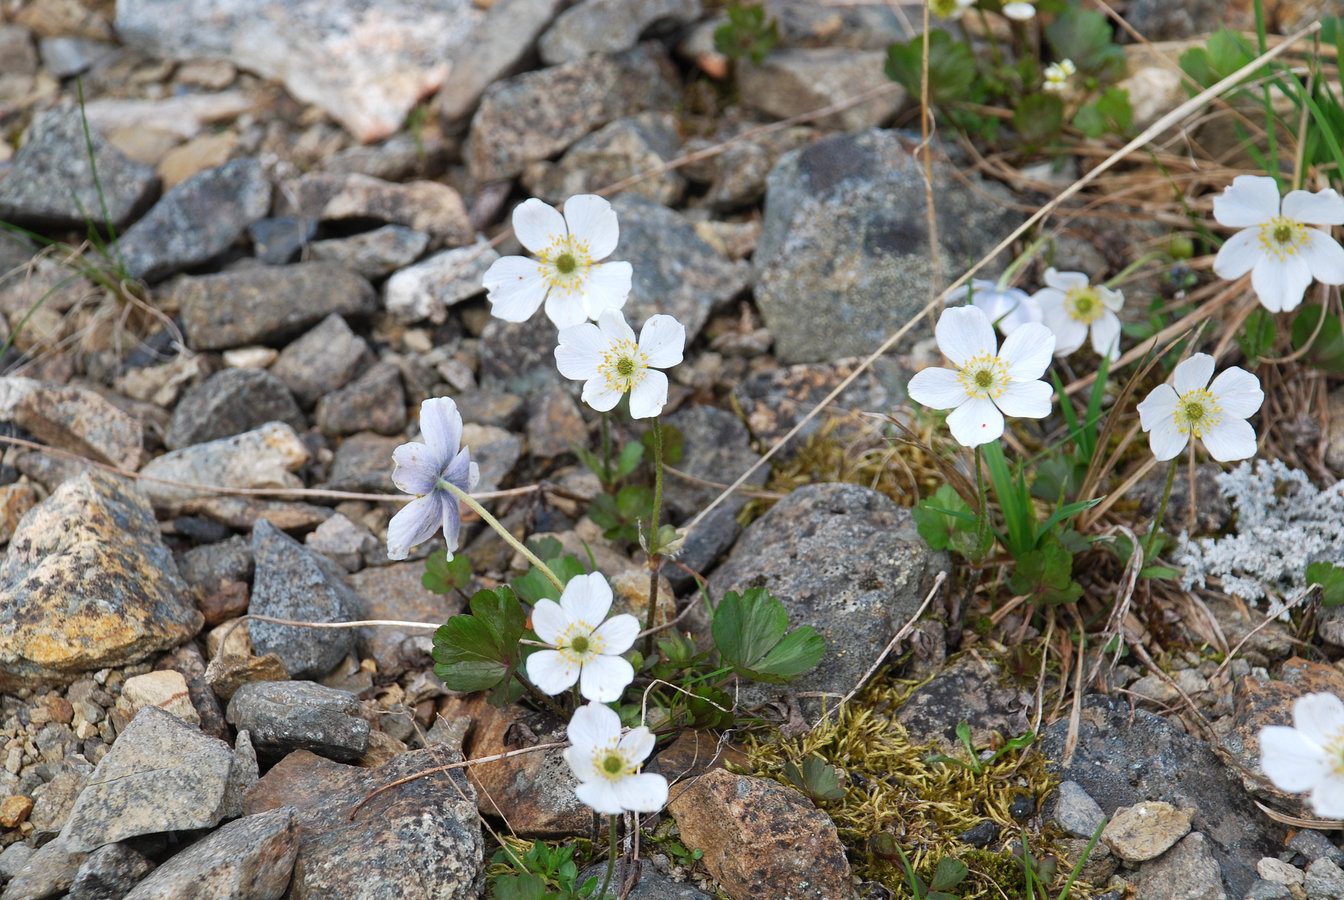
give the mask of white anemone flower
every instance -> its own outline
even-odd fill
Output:
[[[1004,429],[1004,414],[1021,417],[1042,418],[1050,413],[1052,387],[1039,380],[1051,361],[1055,338],[1046,326],[1034,323],[1023,324],[1006,337],[999,350],[993,328],[985,312],[975,306],[946,308],[934,329],[939,349],[957,368],[928,367],[915,375],[908,384],[909,397],[934,409],[954,409],[946,421],[954,436],[963,446],[974,447],[1000,438]]]
[[[1052,267],[1047,269],[1044,276],[1047,287],[1036,292],[1032,297],[1039,303],[1045,324],[1054,332],[1057,340],[1055,355],[1067,356],[1081,347],[1090,334],[1092,347],[1097,353],[1115,360],[1119,355],[1120,323],[1116,312],[1122,308],[1124,301],[1123,293],[1100,285],[1093,285],[1085,274],[1078,272],[1059,272]]]
[[[585,381],[581,399],[595,410],[605,412],[615,407],[624,393],[630,392],[630,413],[633,418],[647,418],[659,415],[667,401],[668,381],[663,369],[679,364],[683,358],[686,336],[684,326],[670,315],[655,315],[647,319],[637,339],[620,311],[605,311],[598,319],[597,325],[582,323],[560,331],[555,352],[558,370],[567,378]]]
[[[1295,793],[1309,792],[1309,803],[1317,816],[1333,819],[1344,819],[1344,703],[1334,694],[1314,693],[1301,696],[1293,705],[1293,726],[1266,726],[1260,731],[1261,768],[1279,790]]]
[[[449,559],[457,548],[460,525],[459,499],[447,488],[449,484],[468,493],[480,479],[478,465],[470,460],[469,448],[460,446],[463,427],[462,418],[451,398],[431,398],[421,402],[420,425],[424,442],[409,442],[396,447],[392,455],[394,466],[392,481],[399,490],[416,496],[391,518],[387,532],[388,557],[395,560],[406,559],[411,546],[427,541],[441,526],[446,541]]]
[[[620,614],[607,619],[613,600],[612,589],[600,573],[573,576],[564,589],[559,602],[544,598],[537,601],[531,616],[533,629],[541,640],[555,648],[535,651],[524,661],[528,677],[544,694],[555,695],[578,683],[581,695],[587,699],[600,702],[616,701],[635,676],[632,664],[620,655],[631,647],[641,628],[634,615]]]
[[[1214,368],[1214,360],[1209,354],[1197,353],[1177,365],[1172,374],[1172,383],[1159,385],[1137,406],[1143,430],[1150,433],[1150,446],[1158,461],[1170,460],[1182,451],[1192,436],[1202,440],[1211,457],[1218,461],[1233,461],[1249,458],[1256,453],[1256,433],[1246,420],[1260,408],[1264,396],[1258,378],[1240,367],[1228,368],[1210,383]]]
[[[1005,16],[1016,21],[1026,21],[1032,19],[1036,13],[1035,0],[1014,0],[1003,5],[1002,11]]]
[[[1221,225],[1243,229],[1224,242],[1215,259],[1212,270],[1222,278],[1233,279],[1251,271],[1253,287],[1264,308],[1272,312],[1289,311],[1297,307],[1312,279],[1331,285],[1344,284],[1344,248],[1329,235],[1329,226],[1344,224],[1344,199],[1331,188],[1315,193],[1294,189],[1280,200],[1277,184],[1272,177],[1241,175],[1213,201],[1213,216]]]
[[[1062,92],[1067,88],[1070,78],[1078,72],[1075,65],[1069,58],[1052,63],[1045,68],[1043,88],[1047,91]]]
[[[971,282],[971,295],[969,304],[984,310],[991,322],[1006,336],[1022,324],[1042,322],[1042,314],[1039,304],[1023,290],[1015,287],[1001,287],[994,281],[975,279]]]
[[[544,301],[546,314],[558,328],[566,328],[623,306],[632,286],[632,265],[625,261],[599,263],[615,250],[619,237],[618,217],[607,200],[595,195],[584,194],[571,197],[564,203],[564,213],[533,197],[515,208],[512,219],[516,239],[537,258],[516,256],[502,257],[492,264],[482,279],[494,315],[509,322],[521,322],[530,318]]]
[[[577,798],[600,814],[617,815],[627,812],[656,812],[667,802],[668,784],[664,776],[654,773],[639,773],[639,767],[654,749],[655,737],[646,726],[634,728],[622,736],[619,715],[609,707],[591,703],[576,709],[566,732],[572,746],[564,749],[563,756],[580,782],[576,789]]]

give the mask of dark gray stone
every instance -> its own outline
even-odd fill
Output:
[[[750,435],[738,416],[713,406],[703,405],[679,411],[667,417],[665,423],[680,430],[683,438],[683,457],[676,467],[687,475],[725,485],[734,481],[761,457],[750,445]],[[722,493],[720,488],[693,482],[669,474],[664,480],[664,499],[671,520],[682,522],[697,514]],[[741,494],[728,497],[719,505],[735,515],[750,499]],[[749,488],[763,486],[769,473],[767,467],[761,466],[744,485]]]
[[[387,225],[374,230],[347,237],[315,241],[309,246],[313,260],[337,262],[369,279],[380,278],[415,261],[429,244],[429,234],[397,225]]]
[[[630,893],[625,896],[632,900],[712,900],[713,895],[705,893],[689,882],[678,882],[660,872],[647,857],[642,861],[638,879]],[[588,867],[579,875],[577,883],[581,885],[591,878],[597,878],[599,888],[606,876],[607,868],[605,862]],[[609,891],[619,891],[619,887],[625,883],[627,872],[624,859],[617,859]]]
[[[395,489],[390,480],[392,450],[405,441],[400,438],[362,432],[346,437],[336,448],[330,472],[324,487],[331,490],[393,493]]]
[[[261,519],[253,529],[252,542],[255,570],[250,612],[282,619],[317,622],[347,621],[358,618],[359,602],[337,565],[320,554],[314,553],[273,526],[269,521]],[[355,634],[350,629],[310,629],[251,620],[248,627],[257,655],[278,654],[292,678],[319,677],[329,672],[354,648]]]
[[[195,900],[207,897],[217,900],[280,900],[289,884],[298,849],[298,830],[296,812],[292,807],[280,807],[270,811],[237,819],[172,857],[126,895],[125,900]]]
[[[341,316],[332,314],[284,348],[269,370],[285,384],[304,407],[309,408],[323,395],[346,385],[371,357],[369,346],[363,337],[356,335]]]
[[[355,381],[322,397],[317,403],[314,413],[315,424],[324,434],[333,437],[367,431],[390,435],[400,433],[406,424],[406,399],[399,368],[393,363],[385,362],[375,365]]]
[[[482,388],[518,395],[524,397],[544,392],[554,385],[573,385],[560,375],[555,365],[556,329],[545,315],[539,314],[522,323],[511,323],[491,316],[482,332],[478,346],[480,361],[478,376]]]
[[[822,691],[842,695],[850,690],[920,604],[937,570],[947,568],[946,556],[932,552],[919,536],[909,513],[881,493],[853,484],[831,483],[805,486],[791,493],[745,530],[732,553],[709,580],[709,593],[718,603],[727,591],[742,592],[760,583],[782,602],[788,613],[790,626],[812,625],[826,642],[826,651],[819,666],[789,684],[793,691]],[[770,687],[751,684],[745,690],[749,696],[772,696]]]
[[[697,582],[687,569],[704,577],[731,547],[742,529],[737,522],[733,511],[721,505],[708,514],[684,540],[681,547],[675,555],[674,562],[666,563],[661,570],[677,594],[683,594],[694,589]]]
[[[222,741],[202,734],[197,729],[156,706],[148,706],[140,710],[96,768],[58,839],[68,850],[80,852],[141,835],[212,827],[241,811],[242,792],[257,779],[255,757],[242,750],[235,751]]]
[[[1301,854],[1309,861],[1314,861],[1321,858],[1328,858],[1338,866],[1344,866],[1344,851],[1339,848],[1325,835],[1319,831],[1307,829],[1294,830],[1288,840],[1288,847],[1296,852]]]
[[[45,68],[54,77],[65,79],[81,74],[116,55],[119,49],[114,43],[77,36],[43,37],[38,48]]]
[[[1307,894],[1308,900],[1344,900],[1344,871],[1328,858],[1321,858],[1311,863],[1307,868],[1304,884]]]
[[[290,263],[317,233],[318,223],[313,219],[297,217],[280,217],[260,220],[248,226],[247,231],[253,245],[253,256],[269,265],[284,265]]]
[[[71,886],[86,855],[82,852],[73,852],[59,841],[51,841],[32,854],[19,872],[0,895],[0,900],[40,900],[61,894]]]
[[[182,312],[183,328],[193,350],[221,350],[252,343],[278,341],[300,333],[333,313],[344,316],[370,315],[377,310],[377,297],[372,287],[362,276],[330,263],[301,263],[289,266],[248,268],[212,275],[178,279],[170,289]]]
[[[371,220],[404,227],[427,234],[438,243],[457,246],[470,242],[474,234],[465,204],[456,190],[443,182],[423,180],[395,183],[365,175],[317,172],[286,183],[284,197],[293,202],[296,214],[327,221]]]
[[[201,172],[175,186],[120,238],[118,247],[127,272],[132,278],[155,279],[205,262],[219,255],[243,235],[249,225],[265,216],[270,207],[271,187],[263,167],[255,159],[241,158]]]
[[[719,209],[733,209],[758,203],[764,195],[767,177],[781,155],[789,151],[805,146],[814,139],[813,129],[799,126],[734,142],[710,157],[686,166],[681,170],[688,179],[708,186],[700,200],[707,205]],[[742,133],[764,123],[750,120],[726,122],[713,136],[689,138],[681,150],[687,154],[703,150],[737,137]]]
[[[142,854],[124,843],[111,843],[92,851],[80,866],[65,900],[106,900],[123,897],[154,868],[153,863]]]
[[[0,176],[0,220],[27,227],[84,229],[87,216],[96,223],[104,221],[103,206],[94,178],[94,165],[106,204],[106,219],[118,229],[151,202],[159,180],[150,167],[131,160],[109,144],[95,131],[89,130],[93,148],[92,161],[86,145],[83,120],[78,106],[64,105],[45,113],[35,120],[24,143]]]
[[[1227,5],[1217,0],[1187,0],[1181,3],[1171,3],[1160,0],[1129,0],[1125,14],[1126,20],[1147,40],[1156,41],[1184,39],[1211,32],[1223,27],[1241,27],[1228,22],[1224,19],[1229,13]]]
[[[207,590],[216,590],[221,583],[227,581],[251,582],[253,572],[253,561],[250,543],[240,535],[235,535],[224,541],[194,547],[182,553],[177,559],[183,579],[191,585]]]
[[[836,135],[782,157],[768,179],[763,229],[752,260],[757,278],[755,297],[766,324],[775,337],[776,354],[782,363],[812,362],[867,354],[927,305],[934,275],[927,231],[924,167],[915,154],[916,141],[888,131],[873,130]],[[938,215],[941,283],[949,284],[969,261],[977,260],[1014,227],[1019,217],[1008,209],[1006,190],[988,184],[966,187],[948,163],[939,159],[933,167],[932,190]],[[929,335],[927,327],[913,329],[903,347]],[[999,205],[986,197],[1003,196]]]
[[[905,40],[912,36],[906,27],[911,22],[909,9],[891,4],[820,4],[810,0],[765,0],[766,14],[777,21],[781,48],[830,46],[860,49],[886,49],[892,42]],[[916,7],[915,23],[918,28],[918,11]]]
[[[597,56],[496,81],[486,89],[471,125],[467,155],[470,174],[479,182],[500,181],[517,175],[531,162],[551,157],[608,122],[647,109],[671,109],[677,102],[675,75],[664,53],[652,45],[643,45],[615,56]]]
[[[360,717],[361,704],[355,694],[305,681],[272,682],[258,681],[240,685],[229,702],[226,715],[229,722],[239,729],[246,729],[259,752],[274,755],[282,755],[295,749],[303,749],[343,762],[356,761],[369,747],[370,722]]]
[[[1084,701],[1077,744],[1072,760],[1064,764],[1068,719],[1061,719],[1045,728],[1038,746],[1042,754],[1056,765],[1061,778],[1076,781],[1109,816],[1119,808],[1150,800],[1163,800],[1175,806],[1196,810],[1191,826],[1208,837],[1229,895],[1243,896],[1256,879],[1255,862],[1266,856],[1275,856],[1283,846],[1284,828],[1265,819],[1235,775],[1223,764],[1206,743],[1156,715],[1134,707],[1124,698],[1089,695]]]
[[[1227,900],[1219,865],[1211,850],[1211,842],[1204,834],[1193,831],[1161,856],[1142,865],[1139,874],[1139,887],[1135,900],[1171,900],[1176,897],[1185,900]]]
[[[522,175],[522,181],[531,194],[557,206],[570,196],[583,193],[592,193],[629,177],[658,167],[678,156],[681,144],[676,117],[669,113],[649,111],[612,122],[574,143],[557,162],[541,161],[530,164]],[[686,179],[678,170],[670,170],[634,183],[623,193],[638,194],[664,205],[675,205],[685,193]]]
[[[463,611],[464,601],[457,591],[444,596],[423,587],[424,563],[415,561],[368,568],[350,576],[349,581],[359,597],[362,619],[419,622],[444,622]],[[380,673],[394,675],[425,663],[432,648],[432,630],[390,626],[372,626],[359,629],[361,655],[375,659]]]
[[[681,26],[694,22],[701,14],[700,0],[583,0],[560,14],[538,42],[538,49],[543,63],[552,65],[579,60],[594,54],[615,53],[633,48],[642,35],[649,30]]]
[[[183,395],[174,410],[163,437],[164,445],[173,451],[251,430],[271,421],[282,421],[299,431],[305,429],[307,423],[292,394],[281,380],[265,369],[223,369]]]

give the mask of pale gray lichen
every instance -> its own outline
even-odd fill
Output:
[[[1219,538],[1181,539],[1175,561],[1184,568],[1182,587],[1205,586],[1209,577],[1218,577],[1222,590],[1253,604],[1264,598],[1269,616],[1286,615],[1285,601],[1295,599],[1306,586],[1305,573],[1309,563],[1321,560],[1338,561],[1344,558],[1344,481],[1324,490],[1317,489],[1302,471],[1292,469],[1278,460],[1244,464],[1217,477],[1220,491],[1232,502],[1236,513],[1235,533]]]

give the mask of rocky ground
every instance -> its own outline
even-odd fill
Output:
[[[528,195],[556,203],[714,147],[700,159],[632,182],[612,196],[635,281],[626,316],[674,313],[689,333],[687,361],[673,371],[668,421],[685,435],[685,455],[668,487],[668,516],[683,523],[706,505],[928,299],[929,284],[986,253],[1043,195],[978,177],[955,145],[941,147],[933,170],[942,272],[930,265],[923,171],[903,92],[881,73],[886,45],[911,33],[919,7],[771,0],[782,44],[758,67],[718,56],[710,36],[723,15],[695,0],[461,0],[340,3],[210,4],[210,16],[165,0],[0,0],[0,219],[60,244],[0,230],[0,312],[9,326],[0,404],[8,445],[0,468],[0,739],[5,740],[0,778],[0,898],[482,897],[493,829],[534,837],[587,836],[593,822],[556,750],[400,781],[444,764],[564,738],[554,721],[448,692],[432,673],[430,631],[404,625],[321,631],[239,618],[243,613],[319,623],[369,619],[438,623],[461,610],[464,599],[421,587],[427,544],[407,563],[386,560],[391,449],[415,435],[421,399],[455,398],[485,492],[539,485],[493,503],[516,532],[554,535],[584,559],[587,546],[627,607],[647,605],[645,566],[628,543],[606,541],[584,513],[599,484],[575,460],[573,444],[595,445],[595,420],[553,365],[553,325],[492,320],[479,283],[490,262],[519,248],[505,230],[512,206]],[[1052,828],[1074,859],[1104,814],[1115,818],[1085,875],[1093,885],[1143,898],[1344,898],[1344,855],[1329,832],[1287,828],[1256,808],[1255,796],[1302,812],[1254,778],[1258,732],[1305,690],[1344,691],[1340,668],[1309,656],[1281,622],[1260,627],[1226,663],[1193,649],[1164,655],[1162,673],[1130,659],[1098,677],[1069,737],[1068,708],[1051,716],[990,651],[947,657],[962,639],[929,621],[906,674],[929,679],[893,716],[915,740],[952,744],[953,725],[968,720],[979,746],[1039,727],[1056,788],[1026,796],[1013,815],[1035,830]],[[848,693],[918,607],[948,559],[927,549],[901,505],[865,485],[820,482],[795,489],[744,529],[740,496],[705,519],[678,561],[707,575],[712,597],[764,580],[798,623],[816,626],[833,652],[773,707],[795,731],[816,717],[815,695]],[[676,780],[668,810],[700,864],[689,869],[653,844],[632,897],[889,897],[886,886],[857,882],[833,821],[793,787],[705,763],[712,737],[688,735],[658,753],[652,767]],[[863,449],[884,446],[864,412],[898,411],[908,374],[933,357],[926,329],[864,373],[808,435]],[[1220,25],[1221,4],[1186,4],[1181,15],[1134,0],[1125,13],[1150,38],[1181,38]],[[1056,266],[1117,271],[1116,237],[1083,221],[1059,238]],[[1262,616],[1222,594],[1166,609],[1164,624],[1206,613],[1234,645]],[[479,583],[506,579],[514,554],[478,522],[463,532]],[[871,99],[796,124],[767,127],[871,90]],[[671,569],[663,596],[690,602],[694,581]],[[966,842],[998,850],[1013,837],[994,826]],[[88,240],[90,218],[113,226],[115,244]],[[1283,6],[1283,28],[1314,11]]]

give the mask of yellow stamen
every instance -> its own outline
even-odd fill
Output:
[[[609,389],[623,393],[630,390],[642,382],[647,373],[649,362],[647,354],[643,353],[634,341],[625,340],[616,342],[605,349],[597,370],[605,379]]]
[[[1198,388],[1179,396],[1173,416],[1176,427],[1180,433],[1192,435],[1198,438],[1219,425],[1222,420],[1222,411],[1215,396],[1205,388]]]
[[[1258,235],[1260,245],[1267,255],[1281,263],[1301,250],[1311,245],[1313,229],[1300,222],[1282,217],[1274,217],[1260,225]]]
[[[1012,381],[1007,372],[1008,366],[1006,361],[985,352],[965,362],[957,374],[958,380],[967,394],[974,397],[996,399],[1001,396]]]

